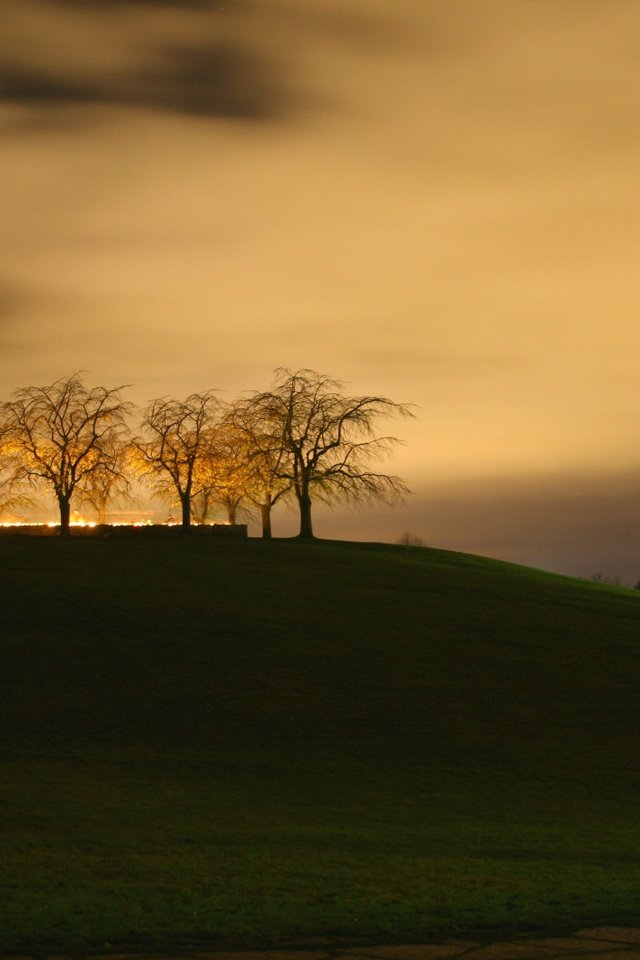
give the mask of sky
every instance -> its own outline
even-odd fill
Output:
[[[404,441],[387,469],[404,477],[414,493],[403,507],[317,510],[315,524],[319,536],[392,542],[409,530],[432,546],[488,555],[579,576],[602,574],[635,583],[640,577],[639,220],[640,5],[630,0],[132,0],[0,0],[0,129],[3,142],[0,164],[0,397],[84,369],[88,384],[131,385],[126,395],[137,402],[217,388],[224,399],[268,387],[275,367],[311,368],[342,380],[351,394],[377,394],[416,405],[416,420],[390,426]],[[295,514],[279,507],[274,515],[274,533],[295,533]]]

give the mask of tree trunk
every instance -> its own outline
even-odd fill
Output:
[[[180,495],[182,517],[181,518],[183,532],[189,530],[191,523],[191,511],[190,496],[187,492]]]
[[[312,504],[310,494],[306,491],[298,496],[298,500],[300,512],[300,530],[298,536],[300,538],[314,538],[311,513],[311,506]]]
[[[236,518],[237,504],[233,503],[229,503],[227,508],[228,516],[228,521],[231,525],[236,523]]]
[[[70,536],[70,498],[66,498],[60,495],[58,499],[59,504],[60,520],[60,536]]]
[[[260,505],[262,526],[262,539],[272,539],[271,516],[272,499],[270,494],[266,494],[265,502]]]

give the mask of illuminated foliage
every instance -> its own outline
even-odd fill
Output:
[[[361,502],[375,500],[392,503],[409,491],[400,477],[375,471],[371,466],[386,456],[399,441],[393,436],[376,436],[376,429],[380,420],[391,415],[412,416],[410,408],[379,396],[345,397],[341,382],[306,368],[296,371],[279,368],[271,390],[250,397],[254,423],[259,424],[259,448],[271,462],[274,479],[284,484],[295,498],[300,512],[300,537],[313,537],[311,509],[314,498],[329,503],[337,501]]]
[[[194,507],[193,512],[194,518],[205,520],[213,507],[220,506],[224,508],[229,523],[235,523],[243,501],[247,499],[252,480],[251,465],[247,445],[244,437],[235,427],[228,408],[216,427],[211,431],[204,455],[199,464],[196,474],[199,489],[193,500]]]
[[[0,435],[0,515],[20,508],[32,506],[34,501],[24,489],[20,490],[20,484],[16,482],[14,475],[14,458],[10,451],[10,444]]]
[[[13,399],[0,406],[0,432],[3,438],[3,451],[10,464],[9,472],[10,482],[13,487],[25,484],[33,488],[44,487],[52,490],[58,503],[60,515],[60,531],[63,536],[69,533],[70,507],[73,496],[88,485],[93,474],[104,473],[116,474],[118,467],[112,460],[112,451],[121,444],[126,433],[126,417],[132,406],[121,399],[121,388],[87,387],[78,373],[58,380],[48,386],[23,388],[14,393]]]
[[[78,498],[82,507],[88,507],[95,511],[97,522],[101,524],[107,523],[107,508],[112,504],[132,502],[130,477],[131,465],[130,445],[126,438],[112,437],[105,446],[106,459],[97,465],[96,469],[85,475],[79,487]]]
[[[272,534],[271,519],[271,511],[278,501],[287,495],[291,488],[290,478],[280,474],[286,452],[282,446],[273,442],[273,437],[269,430],[269,422],[264,419],[260,404],[254,403],[254,397],[236,402],[230,412],[230,418],[235,433],[244,452],[246,485],[245,498],[260,511],[263,539],[271,539]]]
[[[140,475],[148,480],[157,494],[166,498],[176,497],[180,501],[182,529],[188,529],[191,523],[192,498],[202,490],[205,484],[208,467],[215,455],[216,427],[222,415],[223,406],[212,391],[192,394],[182,401],[164,397],[152,401],[143,412],[142,435],[134,440],[132,447],[136,466]]]

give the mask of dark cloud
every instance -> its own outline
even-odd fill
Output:
[[[68,126],[68,106],[131,106],[203,117],[259,121],[280,119],[302,105],[300,75],[294,83],[294,72],[299,71],[301,50],[319,38],[369,51],[399,47],[408,52],[419,40],[403,18],[313,4],[302,8],[284,3],[265,4],[251,0],[45,0],[53,34],[49,41],[61,55],[52,59],[42,38],[44,19],[38,20],[35,6],[27,3],[30,18],[13,20],[21,42],[7,49],[0,63],[0,101],[29,108],[31,116],[20,116],[18,125],[47,124],[58,120]],[[116,59],[89,58],[87,51],[102,44]],[[183,24],[174,44],[167,23]],[[172,14],[166,23],[153,12],[162,9]],[[318,96],[306,95],[307,107],[316,102]],[[39,36],[28,44],[30,29]],[[81,32],[72,40],[75,28]]]
[[[147,97],[151,104],[193,115],[233,117],[240,119],[266,119],[278,116],[291,101],[278,83],[275,68],[263,55],[230,41],[210,42],[204,47],[184,46],[165,49],[161,69],[151,73],[146,79]]]
[[[98,90],[90,84],[81,81],[67,80],[56,77],[38,68],[18,65],[13,67],[6,64],[0,67],[0,96],[3,100],[26,105],[57,103],[69,104],[75,102],[95,102],[98,98]]]
[[[229,40],[215,40],[208,43],[166,47],[158,51],[151,65],[107,77],[60,76],[36,66],[17,65],[0,67],[0,97],[6,101],[43,109],[76,104],[123,105],[166,110],[189,115],[257,120],[276,118],[292,103],[277,78],[277,71],[263,54]]]
[[[461,482],[448,492],[435,489],[430,497],[421,496],[416,518],[416,531],[433,545],[482,554],[575,575],[589,577],[596,573],[619,577],[634,583],[640,578],[640,559],[637,546],[640,536],[640,469],[600,475],[589,474],[488,480],[468,484]]]
[[[9,18],[6,47],[0,60],[0,102],[28,108],[44,122],[68,106],[129,106],[201,116],[257,120],[276,119],[293,106],[294,98],[282,72],[282,57],[271,33],[248,29],[244,18],[245,0],[227,0],[223,3],[201,0],[47,0],[48,17],[38,16],[37,6],[27,3]],[[156,16],[154,9],[164,7],[171,13],[168,19]],[[141,8],[139,17],[133,8]]]
[[[428,546],[496,558],[537,568],[590,579],[599,575],[633,585],[640,579],[640,471],[640,467],[609,474],[577,474],[540,477],[462,480],[416,492],[402,508],[358,512],[318,508],[315,527],[319,536],[340,539],[347,525],[352,539],[394,542],[406,531],[419,535]],[[296,533],[296,517],[283,514],[278,520],[280,534]]]

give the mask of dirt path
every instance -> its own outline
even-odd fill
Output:
[[[342,947],[335,944],[324,948],[283,951],[250,951],[219,954],[200,954],[197,960],[640,960],[640,928],[596,928],[580,931],[572,936],[541,939],[520,939],[489,944],[463,940],[431,945],[395,945],[371,947]]]
[[[334,943],[310,948],[234,951],[228,952],[196,951],[179,954],[103,954],[104,960],[640,960],[640,928],[625,928],[605,927],[582,930],[570,936],[538,939],[519,938],[511,941],[488,943],[475,942],[471,940],[450,941],[444,944],[369,946],[349,947]],[[51,960],[71,960],[57,953]],[[31,958],[15,956],[4,960],[31,960]],[[95,954],[92,960],[100,960]]]

